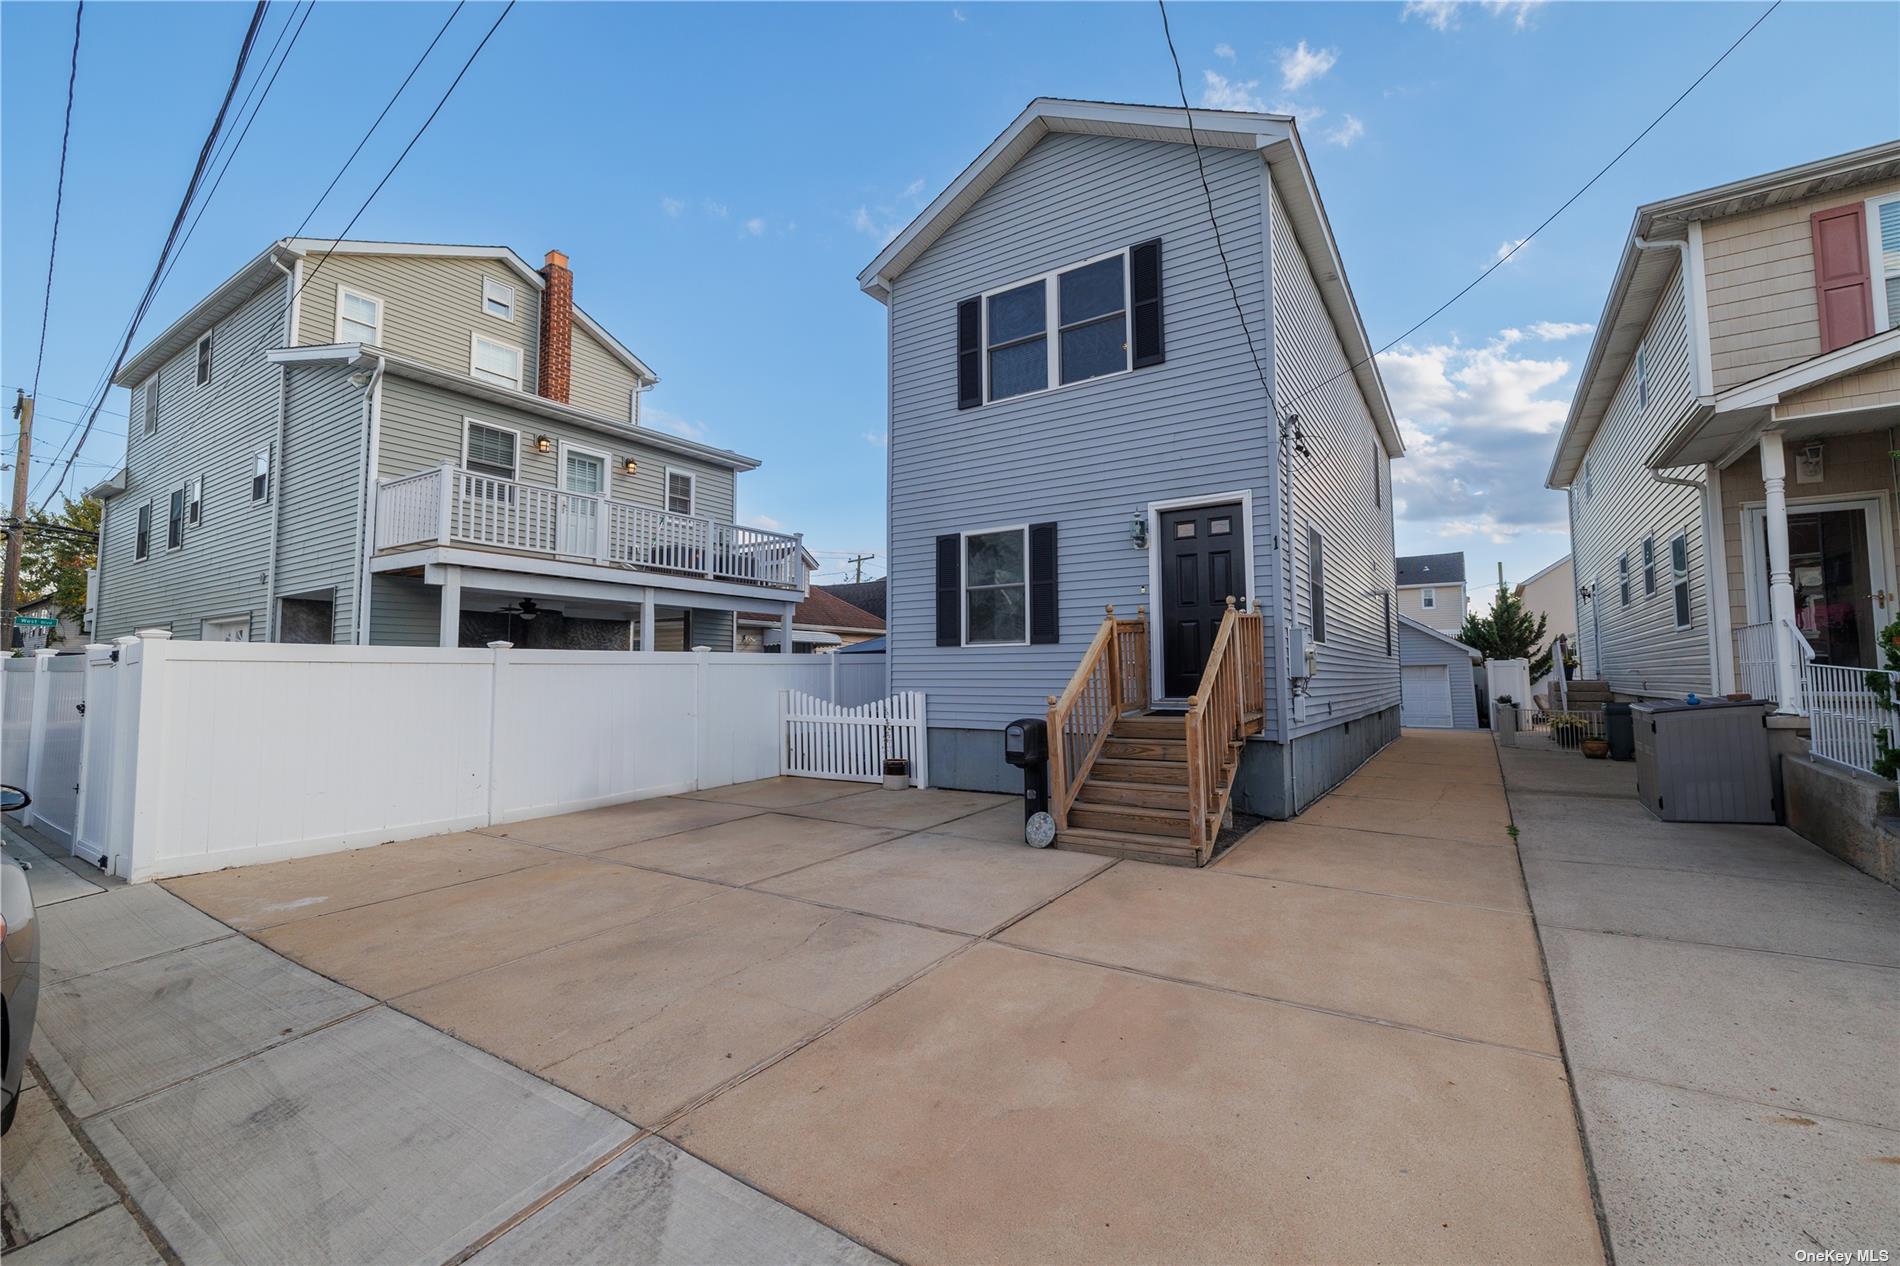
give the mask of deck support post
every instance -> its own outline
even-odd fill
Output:
[[[455,649],[459,644],[459,619],[461,607],[461,567],[453,565],[443,567],[443,580],[440,591],[440,606],[438,644],[441,649]]]

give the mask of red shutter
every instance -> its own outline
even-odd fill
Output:
[[[1857,203],[1814,213],[1811,218],[1816,290],[1822,352],[1827,352],[1873,335],[1872,291],[1868,262],[1868,245],[1863,204]]]

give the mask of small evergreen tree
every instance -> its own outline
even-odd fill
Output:
[[[1522,599],[1502,585],[1498,587],[1490,611],[1484,614],[1468,613],[1458,639],[1481,652],[1486,659],[1530,659],[1530,680],[1537,681],[1551,672],[1553,645],[1539,648],[1546,631],[1547,619],[1542,613],[1534,615],[1525,609]]]

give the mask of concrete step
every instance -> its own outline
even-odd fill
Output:
[[[1092,774],[1079,791],[1076,803],[1088,805],[1119,805],[1185,811],[1188,806],[1188,791],[1185,785],[1169,786],[1150,783],[1124,783],[1102,779]]]
[[[1121,738],[1111,735],[1105,742],[1099,759],[1186,762],[1186,744],[1184,738],[1167,739],[1149,738]]]
[[[1185,760],[1111,759],[1104,753],[1091,768],[1090,777],[1118,783],[1138,783],[1185,787],[1189,778]]]
[[[1112,734],[1117,737],[1136,738],[1179,739],[1185,736],[1185,716],[1142,715],[1118,717],[1112,727]]]
[[[1078,801],[1068,812],[1070,826],[1086,829],[1115,831],[1185,840],[1188,832],[1188,816],[1185,809],[1150,808],[1141,806],[1104,804],[1083,804]]]

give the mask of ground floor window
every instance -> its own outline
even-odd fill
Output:
[[[964,534],[965,645],[1024,645],[1028,639],[1027,565],[1027,525]]]

